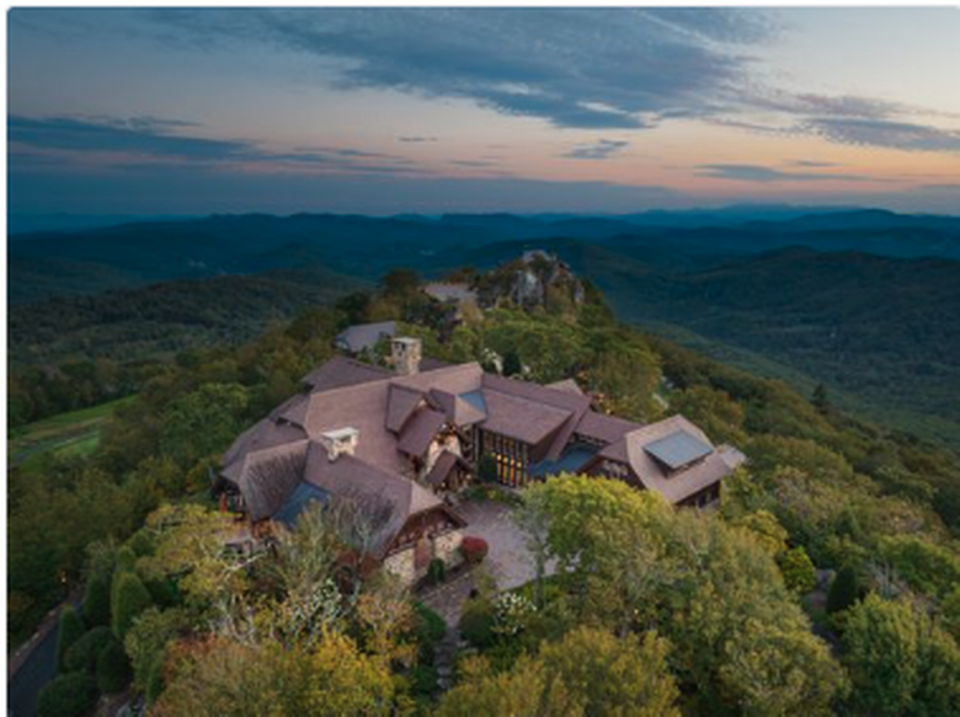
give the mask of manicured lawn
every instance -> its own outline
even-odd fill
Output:
[[[117,408],[132,401],[134,397],[128,397],[89,408],[57,415],[13,430],[8,440],[8,455],[10,465],[15,465],[27,472],[37,469],[43,456],[53,453],[81,455],[88,455],[97,448],[103,423],[114,413]]]

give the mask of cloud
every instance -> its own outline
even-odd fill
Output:
[[[418,174],[423,172],[413,160],[393,155],[352,148],[299,147],[291,151],[274,151],[248,140],[213,139],[183,134],[183,130],[195,130],[199,125],[186,121],[147,117],[117,118],[57,117],[35,118],[13,115],[8,118],[8,139],[12,146],[11,164],[55,167],[56,163],[90,157],[102,166],[142,172],[170,162],[210,168],[220,165],[268,166],[276,170],[295,168],[347,173],[376,174]]]
[[[341,88],[387,88],[434,97],[465,98],[503,113],[544,119],[555,126],[588,129],[653,127],[661,116],[696,115],[745,77],[748,61],[741,48],[768,38],[775,31],[765,12],[730,9],[455,9],[380,9],[272,10],[244,13],[205,10],[154,14],[155,18],[196,36],[245,45],[254,40],[314,56],[334,69],[334,84]]]
[[[799,172],[788,172],[765,166],[748,164],[706,164],[699,167],[698,176],[727,179],[739,181],[764,183],[768,182],[797,181],[805,182],[832,181],[880,182],[885,180],[864,175]]]
[[[909,151],[960,152],[960,131],[945,130],[929,126],[883,119],[849,118],[837,118],[819,117],[808,121],[807,125],[812,133],[819,135],[838,143],[854,145],[888,147]]]
[[[608,159],[622,152],[622,150],[629,146],[629,142],[624,140],[617,140],[601,139],[593,143],[578,145],[561,156],[565,158],[575,159],[602,160]]]
[[[439,141],[437,137],[429,136],[398,136],[397,141],[404,143],[430,143]]]
[[[124,119],[99,118],[93,119],[69,117],[32,118],[15,116],[8,117],[8,141],[37,148],[85,152],[129,152],[160,156],[213,160],[220,160],[242,156],[251,150],[250,145],[243,142],[182,136],[170,133],[170,129],[192,126],[185,122],[139,117]]]
[[[842,166],[839,164],[834,162],[807,160],[795,160],[789,164],[792,166],[810,168],[828,168]]]

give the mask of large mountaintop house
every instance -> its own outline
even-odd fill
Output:
[[[743,461],[743,455],[728,446],[715,447],[701,430],[680,415],[647,426],[599,413],[572,380],[544,386],[487,373],[476,363],[448,365],[422,358],[420,340],[400,337],[391,339],[393,371],[341,356],[332,359],[303,378],[304,389],[240,436],[226,454],[217,487],[225,503],[246,514],[254,526],[271,520],[291,523],[310,501],[348,500],[364,506],[372,520],[371,554],[389,570],[412,582],[422,576],[434,557],[452,563],[466,523],[444,498],[475,478],[482,457],[490,456],[501,484],[515,488],[559,472],[578,472],[621,479],[641,489],[658,491],[673,504],[701,506],[719,499],[719,483]]]

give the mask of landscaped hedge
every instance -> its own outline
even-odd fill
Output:
[[[96,666],[98,657],[105,646],[113,640],[111,628],[104,626],[98,626],[83,634],[66,652],[63,666],[66,671],[84,671],[93,672]]]
[[[129,684],[132,678],[132,671],[129,660],[122,645],[112,638],[99,654],[96,665],[96,677],[98,689],[105,694],[113,694],[121,691]]]
[[[90,675],[84,672],[75,672],[57,676],[40,691],[38,702],[37,717],[85,717],[92,709],[97,702],[99,695],[96,680]]]

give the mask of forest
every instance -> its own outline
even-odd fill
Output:
[[[416,273],[399,270],[385,276],[376,292],[349,295],[328,307],[311,308],[239,346],[189,347],[145,377],[135,399],[117,409],[92,456],[49,457],[37,476],[10,471],[8,622],[12,647],[27,637],[43,614],[76,588],[84,591],[83,615],[65,610],[60,625],[60,674],[41,695],[40,715],[82,715],[103,695],[133,687],[156,715],[276,714],[755,715],[799,714],[948,715],[960,712],[960,471],[955,454],[917,438],[848,416],[822,387],[808,399],[777,380],[751,375],[618,321],[599,290],[587,281],[585,303],[548,291],[542,306],[521,308],[504,301],[451,327],[448,313],[421,294]],[[210,500],[210,477],[235,435],[298,390],[298,379],[332,354],[331,339],[346,324],[386,317],[423,339],[426,356],[456,362],[504,357],[503,370],[541,383],[572,377],[607,410],[642,422],[680,411],[716,440],[734,443],[748,455],[749,465],[725,484],[721,511],[703,514],[675,508],[617,482],[563,475],[524,491],[515,506],[538,562],[556,561],[563,569],[504,594],[491,584],[470,597],[459,627],[469,646],[458,655],[452,689],[440,692],[432,664],[445,628],[437,616],[383,574],[364,575],[337,559],[352,542],[337,515],[311,510],[268,551],[247,556],[222,548],[235,523]],[[829,576],[823,603],[809,599],[822,576]]]
[[[829,388],[835,404],[856,415],[883,422],[957,450],[960,446],[960,410],[953,398],[960,388],[958,305],[960,301],[960,220],[950,217],[902,215],[874,210],[773,214],[746,210],[728,213],[654,213],[613,217],[547,217],[500,215],[401,216],[382,219],[342,215],[215,216],[189,221],[128,224],[69,234],[48,232],[11,237],[10,337],[17,401],[13,424],[52,415],[30,407],[47,403],[63,410],[82,406],[59,390],[23,398],[23,387],[63,377],[62,364],[105,360],[118,363],[172,356],[186,348],[248,341],[274,321],[290,321],[297,311],[347,291],[368,288],[393,265],[413,266],[432,279],[466,263],[484,270],[534,247],[555,252],[600,287],[621,319],[759,375],[780,378],[807,395],[820,382]]]

